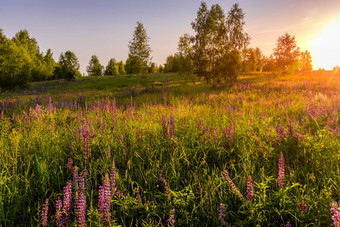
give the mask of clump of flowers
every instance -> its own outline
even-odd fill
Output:
[[[175,209],[171,209],[170,212],[170,216],[168,220],[166,221],[168,222],[170,226],[174,226],[175,222]]]
[[[227,183],[229,186],[232,192],[242,200],[244,199],[243,195],[241,194],[239,190],[236,186],[231,179],[229,175],[229,172],[225,170],[223,173],[224,178]]]
[[[283,186],[285,183],[284,184],[285,172],[285,166],[283,153],[281,151],[280,159],[279,157],[278,164],[279,169],[278,172],[278,184],[279,186]]]
[[[306,210],[306,205],[303,200],[302,202],[301,200],[300,207],[300,211],[305,212]]]
[[[75,211],[78,223],[78,226],[85,227],[86,225],[86,206],[85,187],[85,180],[83,176],[81,174],[78,178],[77,183],[77,190],[75,196]]]
[[[48,200],[47,198],[45,204],[44,202],[43,208],[41,214],[42,218],[41,223],[42,226],[47,226],[48,218]]]
[[[159,177],[159,181],[160,181],[162,182],[164,186],[165,192],[168,198],[168,200],[171,200],[170,190],[170,186],[168,182],[162,175],[162,171],[163,172],[161,169]]]
[[[221,203],[219,209],[219,215],[218,220],[220,220],[222,225],[223,226],[227,226],[228,224],[225,220],[225,204]]]
[[[69,224],[69,218],[71,209],[72,193],[72,184],[70,180],[69,180],[64,188],[63,195],[63,213],[65,216],[66,225],[67,224]]]
[[[139,204],[142,204],[142,199],[141,198],[139,186],[137,186],[136,193],[136,198]]]
[[[291,225],[289,221],[286,223],[286,227],[291,227]]]
[[[57,227],[60,227],[64,225],[64,219],[62,211],[62,202],[58,196],[58,198],[56,202],[56,223]]]
[[[106,175],[104,182],[102,186],[99,186],[99,192],[98,209],[98,213],[100,214],[103,221],[104,225],[108,225],[110,223],[111,219],[111,212],[110,214],[111,206],[111,191],[109,177]]]
[[[339,227],[340,227],[340,210],[338,206],[338,203],[336,202],[334,202],[329,205],[331,205],[331,209],[330,210],[333,214],[332,218],[334,226]]]
[[[115,163],[113,160],[112,167],[110,173],[110,184],[111,194],[114,195],[116,191],[116,172]]]
[[[248,201],[252,201],[253,199],[253,181],[251,175],[249,175],[247,181],[247,193],[246,198]]]

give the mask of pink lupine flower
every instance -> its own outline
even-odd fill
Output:
[[[249,175],[247,181],[247,194],[246,198],[248,201],[252,201],[253,199],[253,181],[251,175]]]
[[[43,206],[43,208],[41,214],[42,218],[41,225],[43,226],[47,226],[48,218],[48,199],[46,199],[46,201]]]
[[[224,178],[229,186],[232,192],[242,200],[244,199],[243,195],[241,194],[239,190],[233,182],[230,177],[228,171],[225,170],[223,173]]]
[[[280,159],[279,157],[278,164],[279,169],[278,172],[278,184],[279,186],[283,186],[285,183],[284,184],[285,172],[285,166],[283,153],[281,151]]]

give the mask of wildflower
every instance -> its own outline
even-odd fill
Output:
[[[167,138],[168,136],[168,130],[166,117],[164,114],[162,117],[162,125],[164,137]]]
[[[333,224],[335,227],[339,227],[340,225],[340,210],[338,206],[338,203],[336,202],[334,202],[329,205],[331,205],[331,209],[330,210],[333,214],[332,218],[333,222]]]
[[[173,113],[171,113],[169,123],[169,135],[170,137],[174,137],[174,132],[175,128],[174,123],[174,117]]]
[[[306,205],[303,200],[302,202],[301,200],[300,207],[300,211],[305,212],[306,210]]]
[[[283,186],[284,185],[284,181],[283,183],[285,176],[285,166],[283,153],[281,151],[281,155],[278,161],[278,168],[279,166],[278,175],[278,184],[279,186]]]
[[[69,223],[69,218],[71,209],[72,191],[72,184],[70,180],[69,180],[64,188],[63,193],[63,214],[65,214],[65,220],[68,225]]]
[[[227,226],[228,224],[225,220],[225,204],[221,203],[219,209],[219,215],[218,220],[220,220],[222,225],[223,226]]]
[[[249,175],[247,181],[247,194],[246,198],[248,201],[252,201],[253,199],[253,181],[251,175]]]
[[[110,173],[110,184],[111,194],[114,195],[116,191],[116,172],[115,163],[113,160],[112,167]]]
[[[58,196],[58,198],[56,202],[56,225],[59,227],[65,226],[64,225],[64,219],[62,209],[62,202]]]
[[[104,182],[102,186],[99,186],[99,196],[98,207],[98,211],[102,218],[104,225],[106,225],[110,223],[111,219],[111,212],[110,214],[111,206],[111,190],[110,186],[109,177],[106,175]]]
[[[169,226],[174,226],[175,220],[175,209],[171,209],[173,210],[170,210],[170,216],[168,220],[166,221],[171,225]]]
[[[48,199],[46,199],[46,201],[44,205],[43,204],[43,208],[41,214],[42,218],[41,225],[43,226],[47,226],[48,216]]]
[[[81,174],[78,178],[77,182],[78,190],[76,191],[75,202],[75,211],[78,223],[78,226],[85,227],[86,215],[86,206],[85,187],[85,180],[83,176]]]
[[[291,227],[291,225],[289,221],[286,223],[286,227]]]
[[[136,193],[136,198],[139,204],[142,204],[142,199],[141,198],[139,186],[137,186]]]
[[[67,167],[69,170],[73,172],[73,167],[74,169],[73,165],[73,161],[72,158],[68,158],[68,162]]]
[[[241,194],[239,190],[233,182],[230,177],[228,171],[225,170],[223,173],[224,178],[229,186],[232,192],[242,200],[244,199],[243,195]]]
[[[165,192],[168,198],[168,200],[171,200],[170,190],[170,186],[168,182],[162,175],[163,170],[161,170],[159,176],[159,181],[161,181],[162,182],[164,186]]]

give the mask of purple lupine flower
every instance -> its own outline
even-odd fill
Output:
[[[85,121],[81,129],[82,137],[84,145],[84,153],[85,163],[87,164],[89,160],[90,154],[90,134],[88,130],[88,126],[86,122]]]
[[[301,200],[300,207],[300,211],[305,212],[306,210],[306,205],[303,200],[302,202]]]
[[[225,204],[221,203],[219,209],[219,215],[218,220],[222,221],[221,222],[222,227],[223,226],[227,226],[228,224],[225,220]]]
[[[110,173],[110,183],[111,195],[115,195],[116,191],[116,172],[115,163],[113,160],[112,167]]]
[[[246,198],[248,201],[252,201],[253,199],[253,181],[251,175],[249,175],[247,181],[247,193]]]
[[[330,210],[333,214],[332,218],[333,222],[333,225],[336,227],[340,227],[340,210],[338,206],[338,203],[336,202],[334,202],[329,205],[331,205],[331,209]]]
[[[162,125],[163,133],[165,138],[168,138],[168,130],[166,117],[164,114],[162,117]]]
[[[287,133],[286,132],[283,126],[281,125],[277,125],[276,130],[278,138],[278,142],[282,142],[286,136]]]
[[[41,214],[42,218],[41,223],[42,226],[47,226],[48,218],[48,199],[46,199],[46,201],[43,206]]]
[[[64,188],[63,193],[63,208],[62,212],[65,216],[65,220],[67,225],[69,224],[70,218],[71,207],[72,197],[72,184],[70,180],[69,180]]]
[[[137,186],[136,193],[136,198],[139,204],[142,204],[142,199],[141,198],[139,186]]]
[[[73,172],[74,169],[73,164],[73,159],[72,158],[68,158],[68,162],[67,167],[69,170]]]
[[[291,225],[289,221],[288,221],[285,226],[287,227],[291,227]]]
[[[85,227],[86,215],[86,206],[85,187],[85,181],[83,176],[81,175],[78,177],[77,186],[78,191],[77,189],[75,196],[75,213],[77,218],[78,226]]]
[[[61,227],[64,226],[64,221],[65,221],[63,216],[62,207],[62,202],[58,196],[58,198],[56,202],[56,223],[57,227]]]
[[[168,200],[171,200],[170,187],[169,183],[168,182],[162,175],[163,170],[161,170],[159,176],[159,181],[161,181],[162,182],[164,186],[165,192],[168,198]]]
[[[169,135],[170,137],[174,137],[174,132],[175,128],[174,121],[174,117],[173,113],[171,113],[169,123]]]
[[[278,164],[279,169],[278,172],[278,184],[279,186],[283,186],[285,183],[284,184],[285,172],[285,166],[283,153],[281,151],[280,159],[279,157]]]
[[[233,146],[233,139],[235,131],[235,127],[233,124],[233,126],[225,128],[223,131],[223,134],[226,140],[227,140],[227,144],[225,146],[229,149],[231,149]]]
[[[109,179],[107,175],[105,176],[104,182],[102,186],[99,186],[99,192],[98,209],[98,213],[100,214],[103,221],[104,225],[108,225],[111,221],[111,212],[110,214],[111,206],[111,191]]]
[[[228,171],[225,170],[223,173],[224,178],[227,183],[229,186],[232,192],[242,200],[244,199],[243,195],[241,194],[239,190],[233,182],[230,177]]]
[[[168,222],[170,226],[174,226],[175,222],[175,209],[171,209],[170,212],[170,216],[168,220],[166,221]]]

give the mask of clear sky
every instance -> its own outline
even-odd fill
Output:
[[[0,0],[0,26],[4,31],[5,35],[10,38],[21,29],[27,29],[31,37],[36,38],[43,53],[50,47],[57,61],[60,53],[69,50],[74,51],[78,57],[81,65],[81,72],[84,72],[92,54],[97,55],[102,65],[106,65],[111,57],[125,61],[128,54],[128,43],[132,38],[133,32],[137,21],[141,21],[146,29],[149,37],[152,50],[153,61],[159,64],[163,64],[169,54],[176,52],[178,39],[184,33],[194,34],[190,23],[195,19],[201,0],[63,0]],[[296,36],[297,44],[304,50],[309,50],[312,54],[314,68],[327,67],[320,59],[322,50],[326,49],[333,50],[330,44],[324,47],[317,43],[321,37],[329,36],[333,31],[340,27],[330,27],[333,23],[340,22],[340,0],[241,0],[237,1],[223,0],[211,0],[207,1],[208,7],[216,3],[221,5],[226,14],[234,3],[239,3],[245,14],[246,25],[245,29],[251,37],[251,46],[259,48],[268,56],[272,53],[278,37],[286,32]],[[333,54],[327,60],[328,62],[337,60],[340,55]],[[334,31],[338,37],[340,42],[340,31]]]

